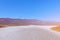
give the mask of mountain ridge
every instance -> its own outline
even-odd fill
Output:
[[[0,24],[3,25],[56,25],[60,24],[60,22],[47,21],[38,20],[34,19],[18,19],[6,18],[0,18]]]

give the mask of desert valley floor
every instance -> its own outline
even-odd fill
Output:
[[[50,29],[51,28],[56,26],[39,26],[31,25],[29,26],[13,26],[4,28],[0,28],[0,40],[60,40],[60,32],[57,32]]]

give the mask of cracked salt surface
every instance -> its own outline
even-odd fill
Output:
[[[60,40],[60,34],[58,34],[58,33],[51,30],[47,30],[53,26],[36,26],[30,25],[32,26],[22,26],[10,27],[4,28],[0,28],[0,40]]]

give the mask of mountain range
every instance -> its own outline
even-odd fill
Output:
[[[13,26],[17,25],[15,26],[22,25],[56,25],[60,24],[60,22],[47,21],[40,20],[32,19],[18,19],[6,18],[0,18],[0,25],[8,25]]]

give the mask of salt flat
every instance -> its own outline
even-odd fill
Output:
[[[48,29],[54,26],[37,26],[31,25],[29,26],[14,26],[16,27],[13,26],[5,28],[0,28],[0,40],[60,40],[60,33],[50,30]]]

